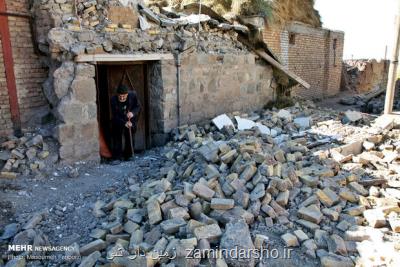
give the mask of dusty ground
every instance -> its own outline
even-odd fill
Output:
[[[351,110],[358,110],[356,105],[352,106],[344,105],[340,103],[339,102],[340,99],[346,97],[353,96],[355,92],[347,91],[341,91],[340,93],[332,97],[326,98],[315,102],[317,106],[324,108],[331,108],[338,111],[346,111],[350,109]]]

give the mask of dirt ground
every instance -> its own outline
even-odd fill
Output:
[[[353,110],[357,110],[357,106],[350,106],[339,103],[339,100],[344,97],[347,97],[355,95],[355,93],[350,91],[341,91],[340,93],[332,97],[327,98],[316,101],[315,102],[316,105],[323,108],[331,108],[338,111],[346,111],[350,109]]]

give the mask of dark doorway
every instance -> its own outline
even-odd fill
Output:
[[[132,90],[132,86],[136,92],[142,108],[139,119],[137,129],[135,136],[135,151],[139,152],[149,148],[150,143],[149,136],[149,129],[148,92],[147,69],[147,65],[142,63],[134,64],[122,64],[115,63],[111,64],[97,64],[97,74],[98,106],[98,118],[100,129],[105,142],[110,150],[112,150],[111,110],[110,103],[111,97],[116,94],[117,87],[121,84],[125,85]]]

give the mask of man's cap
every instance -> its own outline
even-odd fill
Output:
[[[117,90],[117,94],[127,94],[129,90],[127,86],[123,85],[119,85],[121,86],[118,86]]]

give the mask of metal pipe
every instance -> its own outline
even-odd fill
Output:
[[[393,49],[392,58],[390,64],[388,78],[388,83],[387,85],[385,101],[384,114],[388,114],[392,113],[393,107],[395,88],[397,70],[398,64],[400,37],[400,4],[398,7],[398,11],[396,19],[396,24],[395,41]]]
[[[180,107],[181,109],[180,102],[180,81],[181,77],[180,73],[181,63],[181,56],[179,52],[176,54],[176,58],[177,76],[177,120],[178,128],[180,125]]]

